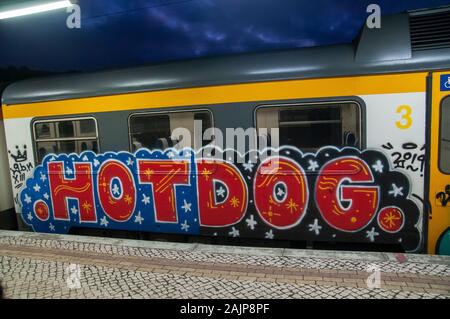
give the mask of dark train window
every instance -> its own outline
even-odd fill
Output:
[[[442,101],[441,108],[440,133],[439,156],[439,167],[443,173],[450,174],[450,97],[447,97]]]
[[[197,149],[209,142],[207,141],[199,141],[195,140],[195,135],[194,130],[196,125],[201,124],[201,131],[202,137],[205,130],[212,127],[212,114],[208,111],[177,111],[164,113],[156,113],[134,114],[130,116],[129,125],[129,129],[131,148],[133,152],[140,148],[157,149],[166,149],[172,147],[192,147]],[[176,128],[187,129],[190,133],[191,140],[173,139],[172,134]]]
[[[279,128],[279,145],[292,145],[304,151],[315,151],[324,146],[338,146],[336,147],[350,146],[361,147],[360,107],[355,103],[324,103],[322,104],[312,104],[285,106],[264,107],[257,110],[257,123],[258,129],[263,128],[267,128],[269,133],[271,128]]]
[[[38,121],[34,122],[34,133],[37,159],[37,163],[41,163],[46,154],[52,153],[56,154],[65,153],[80,153],[86,150],[91,150],[96,153],[99,153],[98,144],[98,138],[96,121],[90,118],[88,119],[52,120]]]

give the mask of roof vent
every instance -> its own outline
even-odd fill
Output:
[[[442,10],[424,11],[414,12],[410,13],[410,23],[411,45],[412,51],[417,51],[437,49],[450,48],[450,9],[444,9]]]

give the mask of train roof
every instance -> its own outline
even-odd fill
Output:
[[[337,45],[258,53],[234,55],[160,64],[134,68],[88,73],[81,73],[26,80],[11,84],[3,92],[2,103],[8,105],[130,93],[205,86],[296,79],[405,72],[436,70],[450,68],[450,7],[407,12],[383,17],[381,29],[371,29],[364,25],[355,41],[350,44]]]

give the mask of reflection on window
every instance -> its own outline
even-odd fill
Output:
[[[440,168],[445,174],[450,174],[450,97],[448,97],[443,100],[441,108],[440,134],[439,164]]]
[[[304,151],[315,151],[324,146],[334,146],[339,147],[348,146],[361,147],[360,109],[356,103],[324,103],[324,104],[284,106],[265,107],[257,110],[257,124],[258,128],[265,128],[269,129],[274,128],[279,128],[279,146],[288,145],[295,146]]]
[[[79,153],[88,150],[98,153],[98,138],[97,134],[96,123],[94,119],[81,119],[77,120],[68,120],[42,121],[34,123],[34,131],[36,146],[36,150],[38,163],[41,163],[46,154],[52,153],[56,154],[65,153]]]
[[[157,149],[163,150],[172,147],[191,147],[197,149],[208,143],[208,141],[196,140],[194,130],[196,125],[201,124],[201,131],[202,137],[205,130],[212,127],[212,118],[210,112],[206,111],[194,111],[192,112],[178,112],[139,114],[132,115],[130,118],[130,133],[131,149],[133,152],[140,148]],[[183,136],[177,139],[172,139],[172,132],[179,127],[190,131],[191,140],[183,140]]]

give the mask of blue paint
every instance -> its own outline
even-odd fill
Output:
[[[445,75],[441,75],[440,80],[440,90],[443,91],[450,91],[450,74],[443,74]]]
[[[21,193],[20,199],[22,204],[22,219],[37,232],[44,232],[67,233],[71,227],[77,226],[82,227],[139,231],[194,234],[199,234],[200,227],[197,208],[197,191],[195,179],[196,169],[193,152],[184,150],[183,153],[177,154],[175,158],[182,158],[190,161],[190,185],[178,185],[175,189],[175,193],[178,218],[177,223],[159,223],[155,221],[155,216],[152,193],[150,184],[142,184],[137,188],[136,209],[127,222],[115,222],[106,215],[99,202],[98,192],[94,191],[97,216],[97,222],[91,223],[79,223],[80,202],[74,199],[67,199],[70,221],[54,220],[53,215],[49,184],[47,165],[50,161],[64,161],[64,175],[66,179],[74,178],[74,163],[91,163],[94,177],[94,190],[97,190],[97,174],[103,162],[110,159],[118,160],[129,168],[133,175],[135,181],[139,181],[136,164],[136,158],[157,159],[169,159],[169,151],[164,152],[141,149],[135,154],[124,152],[110,152],[97,155],[89,150],[79,155],[75,154],[47,155],[42,164],[36,167],[33,177],[27,180],[26,187]],[[33,204],[39,200],[45,201],[49,208],[49,219],[45,221],[39,220],[33,212]],[[191,211],[186,212],[182,207],[185,201],[192,204]],[[143,193],[150,197],[150,202],[143,202]],[[139,213],[144,220],[136,219]],[[101,224],[101,220],[106,218],[107,223]],[[186,223],[188,228],[181,226]],[[190,156],[185,156],[188,151]]]

